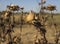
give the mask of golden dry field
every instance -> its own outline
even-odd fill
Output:
[[[38,32],[36,27],[33,25],[27,24],[23,24],[22,27],[21,38],[21,43],[16,43],[19,44],[34,44],[35,35],[38,35],[38,38],[41,39],[42,37],[39,32]],[[49,17],[47,21],[47,26],[45,28],[47,32],[46,33],[46,38],[48,42],[48,43],[55,44],[56,34],[56,30],[54,26],[52,25],[51,24],[52,20],[51,22],[52,19]],[[18,37],[19,40],[20,37],[20,29],[21,29],[19,24],[18,24],[13,28],[14,32],[11,33],[13,39],[14,36]],[[59,33],[60,31],[60,15],[54,15],[54,22],[58,25],[56,27]],[[15,19],[15,23],[16,21],[18,23],[20,20],[20,15],[14,15]],[[5,42],[1,42],[1,44],[7,44],[8,41],[6,40]],[[8,38],[8,35],[6,35],[6,38]],[[60,44],[60,39],[59,42]],[[11,17],[11,19],[12,19],[12,18]],[[20,41],[19,41],[19,42],[20,42]]]

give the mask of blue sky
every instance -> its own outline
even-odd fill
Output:
[[[23,10],[27,11],[34,10],[32,11],[38,12],[39,10],[39,8],[38,3],[42,0],[0,0],[0,11],[5,10],[7,5],[10,5],[11,3],[14,4],[21,6],[22,6],[26,9]],[[58,11],[60,14],[60,7],[59,3],[60,5],[60,0],[46,0],[46,4],[45,5],[51,4],[56,5],[57,9],[57,13]]]

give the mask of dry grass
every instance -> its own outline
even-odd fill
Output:
[[[22,36],[21,38],[23,43],[24,44],[33,44],[33,43],[34,38],[35,40],[34,35],[38,34],[38,38],[42,38],[41,37],[40,33],[38,33],[36,27],[32,26],[34,25],[29,25],[25,24],[27,25],[23,25],[22,30],[22,34],[21,32]],[[48,27],[50,26],[47,26],[46,28],[47,34],[46,32],[46,37],[48,41],[49,42],[54,43],[56,41],[54,41],[56,36],[55,35],[56,28],[55,30],[53,26]],[[14,34],[12,31],[12,37],[16,36],[19,37],[20,37],[20,29],[22,28],[18,27],[14,27],[13,31],[14,29]],[[60,15],[56,15],[55,17],[54,15],[54,19],[57,24],[60,24]],[[19,22],[20,18],[20,15],[15,15],[15,21],[18,22]],[[60,30],[60,25],[57,25],[57,30]],[[47,20],[50,22],[51,24],[51,20]],[[4,44],[6,43],[2,43],[0,44]],[[49,19],[50,19],[50,18],[49,17]]]

